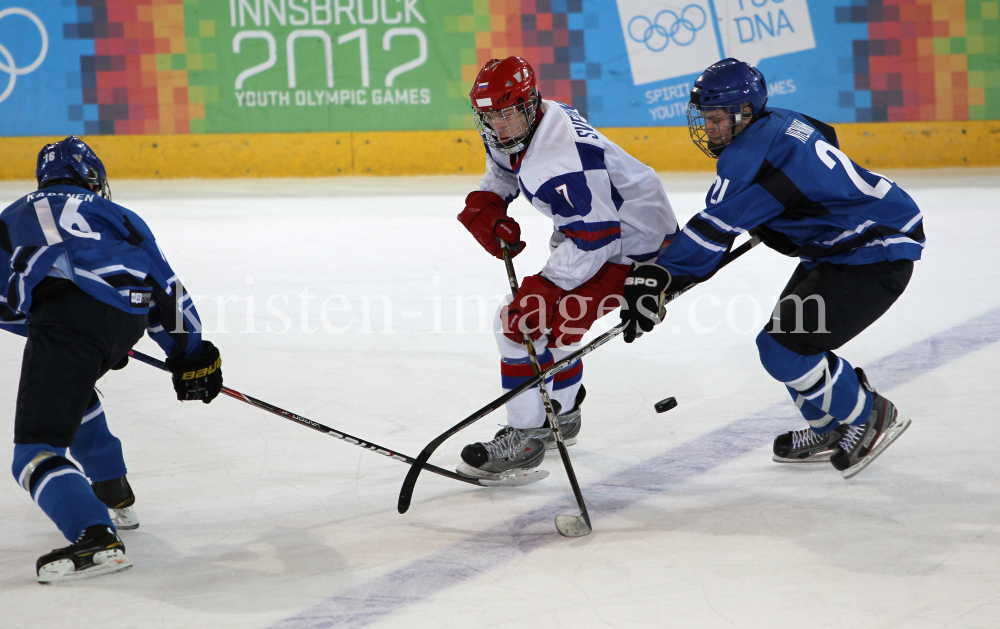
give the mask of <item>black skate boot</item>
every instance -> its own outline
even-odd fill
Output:
[[[859,425],[848,426],[835,451],[830,458],[831,464],[842,473],[845,479],[853,477],[864,469],[903,433],[909,427],[911,420],[904,418],[900,418],[893,403],[877,393],[869,384],[864,373],[859,367],[855,369],[862,386],[873,395],[873,405],[868,420]]]
[[[526,430],[522,430],[507,426],[500,430],[493,440],[466,445],[461,454],[463,461],[457,468],[458,473],[466,477],[498,480],[539,466],[545,456],[545,444],[543,440],[532,435]]]
[[[574,445],[577,441],[577,437],[582,427],[581,406],[586,396],[586,390],[582,384],[575,399],[573,408],[563,414],[556,401],[552,401],[556,411],[561,434],[566,446]],[[526,429],[529,434],[545,442],[547,450],[557,449],[556,437],[548,427],[548,419],[543,427],[535,429]]]
[[[846,430],[846,426],[838,426],[821,436],[809,428],[785,433],[776,437],[773,443],[773,461],[781,463],[820,463],[828,461],[838,442]]]
[[[139,520],[133,506],[135,502],[135,497],[126,477],[122,476],[120,478],[92,483],[92,488],[97,498],[107,506],[113,513],[112,522],[117,530],[133,530],[139,528]]]
[[[125,548],[114,529],[105,525],[95,525],[84,530],[72,545],[53,551],[39,558],[35,566],[39,583],[45,583],[82,579],[122,571],[133,566],[125,555]]]

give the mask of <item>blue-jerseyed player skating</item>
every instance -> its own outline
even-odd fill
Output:
[[[903,292],[924,246],[922,215],[914,201],[893,181],[857,166],[841,151],[833,127],[794,111],[767,107],[766,80],[755,67],[732,58],[711,65],[695,82],[687,115],[692,139],[709,157],[718,158],[717,177],[706,198],[706,209],[692,218],[679,235],[654,262],[635,265],[625,285],[622,318],[628,324],[624,338],[629,343],[663,319],[665,295],[710,278],[738,234],[749,232],[772,248],[800,260],[764,330],[756,337],[761,361],[770,375],[784,384],[810,427],[777,436],[773,448],[775,461],[793,463],[829,460],[847,479],[862,470],[908,427],[910,421],[899,417],[893,404],[873,390],[862,371],[833,352],[877,320]]]
[[[14,202],[0,214],[0,264],[8,268],[0,274],[0,327],[26,337],[15,415],[13,476],[72,544],[40,557],[35,568],[41,583],[89,577],[123,570],[131,566],[116,530],[139,527],[120,442],[110,431],[94,385],[108,370],[123,368],[133,345],[147,332],[165,350],[178,400],[212,401],[222,389],[221,360],[217,348],[201,338],[198,314],[145,223],[136,214],[111,202],[104,165],[84,142],[72,136],[40,150],[37,165],[38,190]]]

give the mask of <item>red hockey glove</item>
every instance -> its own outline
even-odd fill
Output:
[[[550,328],[549,324],[557,313],[558,302],[564,293],[562,289],[540,275],[525,277],[516,296],[511,303],[501,310],[501,320],[504,335],[515,342],[524,344],[523,333],[528,332],[533,340],[537,340]]]
[[[512,258],[524,249],[525,243],[520,240],[520,228],[516,221],[506,214],[506,204],[499,195],[488,191],[475,191],[467,196],[465,209],[458,215],[458,219],[490,254],[499,259],[503,258],[500,247],[497,241],[498,237],[507,243]]]

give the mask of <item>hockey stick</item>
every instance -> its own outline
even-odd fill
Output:
[[[329,427],[224,386],[221,393],[297,423],[351,444],[396,460],[412,465],[416,463],[416,459]],[[466,483],[488,487],[517,485],[520,478],[528,478],[527,474],[507,480],[503,482],[468,478],[451,471],[431,465],[423,464],[431,472]],[[164,362],[135,350],[130,350],[128,355],[132,358],[165,371],[170,371]]]
[[[560,429],[557,414],[554,409],[546,386],[543,381],[538,387],[549,426],[553,434],[575,498],[580,510],[580,516],[558,514],[555,519],[555,525],[559,533],[565,537],[580,537],[592,533],[592,527],[586,505]],[[507,243],[498,238],[501,249],[512,294],[515,299],[520,289]],[[533,372],[537,377],[542,372],[532,340],[530,332],[523,332],[523,337]]]
[[[539,374],[527,380],[494,400],[432,440],[421,452],[405,478],[399,494],[397,509],[400,514],[405,514],[411,505],[413,491],[421,470],[435,450],[452,436],[483,418],[519,395],[615,338],[625,330],[625,323],[620,323],[607,332],[597,337],[585,346],[560,360]],[[727,265],[761,242],[756,237],[751,239],[725,254],[717,270]],[[667,297],[667,304],[697,285],[693,284]]]

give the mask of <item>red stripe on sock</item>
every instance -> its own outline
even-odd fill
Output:
[[[554,382],[560,382],[574,377],[580,374],[582,370],[582,360],[579,360],[574,367],[562,371],[554,375]]]
[[[535,375],[531,364],[513,364],[505,362],[501,359],[501,373],[503,376],[516,377],[531,377]],[[554,360],[550,360],[540,366],[543,371],[554,364]]]

